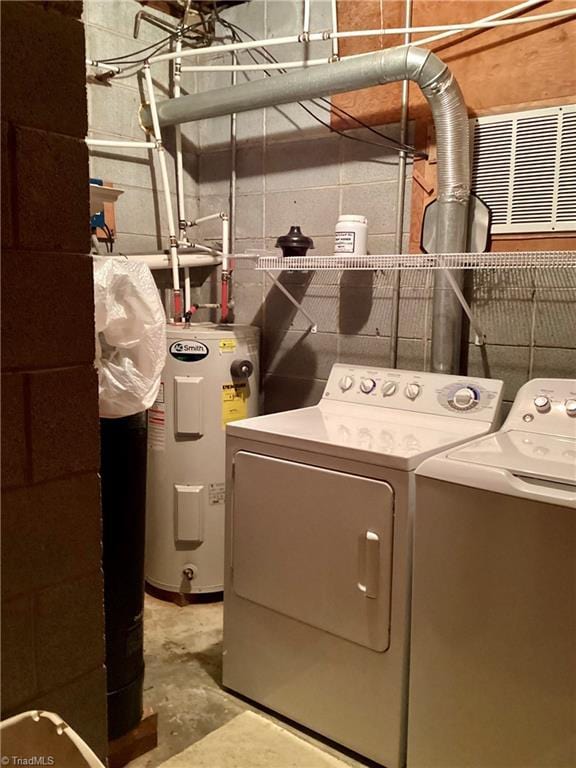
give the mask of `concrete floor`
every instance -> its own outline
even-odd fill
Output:
[[[223,607],[221,602],[197,604],[183,607],[145,595],[145,650],[146,672],[144,690],[144,704],[153,708],[159,715],[159,747],[130,763],[130,768],[154,768],[221,726],[243,711],[251,709],[280,724],[325,751],[337,756],[352,768],[360,768],[370,764],[350,757],[272,717],[225,691],[221,687],[222,620]]]

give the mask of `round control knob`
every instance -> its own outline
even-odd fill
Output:
[[[354,383],[354,379],[350,376],[346,375],[340,379],[339,384],[340,389],[344,392],[348,391],[352,387]]]
[[[452,403],[455,408],[463,410],[473,408],[477,403],[477,396],[475,391],[469,387],[463,387],[455,392],[452,399]]]
[[[549,398],[546,396],[537,396],[534,400],[534,404],[538,412],[543,413],[548,412],[551,406]]]
[[[369,378],[363,378],[360,382],[360,389],[363,393],[367,394],[371,393],[374,389],[377,383],[373,379]]]
[[[393,395],[397,389],[397,384],[393,381],[386,381],[382,386],[382,396],[387,397]]]
[[[576,417],[576,399],[568,399],[564,402],[566,414],[572,417]]]
[[[230,369],[232,377],[241,379],[244,378],[249,378],[252,374],[254,369],[253,364],[250,360],[236,360],[232,362]]]
[[[413,382],[406,385],[404,392],[405,396],[411,400],[415,400],[419,396],[421,391],[421,386],[417,383]]]

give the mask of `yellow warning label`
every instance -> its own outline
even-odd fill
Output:
[[[236,339],[224,339],[219,342],[220,353],[226,353],[235,351],[237,344]]]
[[[234,384],[234,383],[222,385],[222,426],[224,429],[227,423],[246,418],[247,414],[247,402],[249,393],[248,384],[245,382]]]

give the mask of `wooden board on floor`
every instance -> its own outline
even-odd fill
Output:
[[[145,708],[142,719],[136,727],[121,737],[109,742],[108,764],[109,768],[122,768],[131,761],[153,749],[158,745],[158,715],[150,708]]]

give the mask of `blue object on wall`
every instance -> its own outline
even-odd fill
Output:
[[[105,223],[104,211],[101,211],[91,216],[90,223],[91,228],[103,228]],[[90,184],[94,184],[98,185],[103,186],[103,179],[91,178],[89,180]]]

